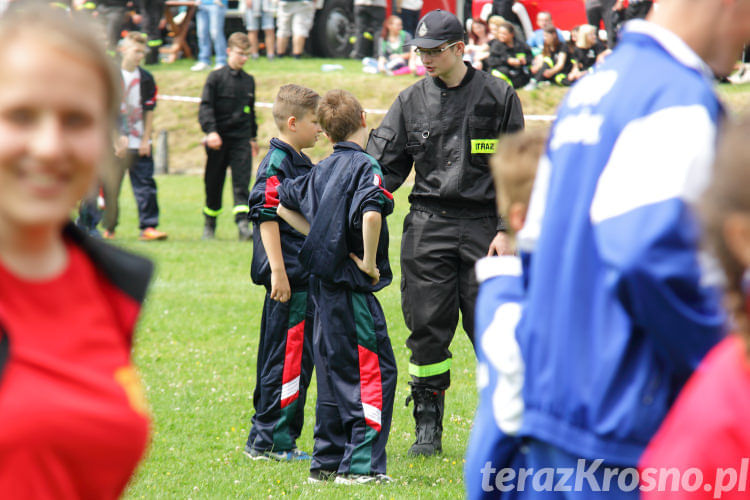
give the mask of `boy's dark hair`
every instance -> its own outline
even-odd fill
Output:
[[[318,120],[322,128],[333,143],[342,142],[362,127],[361,123],[363,108],[356,98],[350,92],[340,89],[336,89],[327,92],[323,97],[318,108]]]
[[[230,35],[227,41],[227,47],[232,48],[236,47],[243,51],[248,51],[250,48],[250,42],[248,37],[246,33],[240,32],[235,32]]]
[[[319,94],[312,90],[306,87],[294,84],[287,84],[280,87],[275,99],[272,109],[272,114],[276,125],[279,130],[285,129],[289,117],[293,116],[299,119],[303,118],[308,113],[316,113],[320,99]]]

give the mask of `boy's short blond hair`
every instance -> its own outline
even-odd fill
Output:
[[[502,217],[508,217],[510,206],[518,202],[528,207],[539,161],[543,153],[547,134],[540,131],[521,131],[501,138],[496,152],[490,160],[490,165],[496,190],[498,209]]]
[[[327,91],[323,97],[318,108],[318,120],[321,127],[325,132],[333,143],[341,142],[345,140],[362,127],[362,118],[363,108],[355,96],[346,90],[338,89]]]
[[[145,34],[138,32],[128,32],[126,36],[123,38],[122,45],[128,44],[132,44],[137,45],[143,48],[147,48],[147,37]]]
[[[227,40],[227,48],[238,48],[243,51],[248,51],[251,45],[247,34],[242,32],[236,32],[231,34]]]
[[[272,109],[272,114],[277,128],[281,131],[286,130],[288,119],[293,116],[298,119],[302,119],[306,114],[310,113],[315,114],[317,110],[320,97],[318,93],[306,87],[294,84],[287,84],[280,87],[275,99]]]

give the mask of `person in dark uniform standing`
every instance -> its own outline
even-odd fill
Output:
[[[383,167],[386,189],[395,190],[403,183],[414,164],[416,172],[415,184],[409,197],[411,209],[404,222],[401,253],[402,281],[402,306],[406,324],[411,332],[406,344],[412,351],[409,365],[411,396],[415,401],[416,441],[408,452],[418,455],[431,455],[441,452],[442,421],[445,391],[450,385],[451,354],[449,349],[461,310],[464,329],[473,341],[474,307],[477,289],[473,268],[476,260],[485,255],[505,252],[507,243],[502,224],[496,215],[494,187],[487,163],[500,135],[524,128],[522,108],[515,91],[505,82],[486,73],[477,71],[463,62],[464,32],[459,20],[449,12],[436,10],[424,15],[417,28],[417,38],[412,41],[430,76],[401,92],[378,128],[371,133],[367,150]]]
[[[252,173],[252,156],[258,155],[256,118],[254,113],[255,93],[254,78],[242,69],[249,56],[250,44],[246,34],[237,32],[229,36],[227,50],[227,65],[210,73],[204,86],[199,111],[199,120],[202,130],[207,134],[204,140],[207,156],[204,180],[205,184],[206,202],[204,209],[205,221],[203,239],[215,238],[216,218],[221,212],[223,189],[227,166],[231,166],[234,201],[233,211],[238,228],[240,241],[249,241],[252,235],[247,218],[250,180]]]
[[[147,43],[148,49],[145,60],[146,64],[157,64],[159,61],[159,50],[163,43],[161,32],[160,23],[164,12],[165,0],[140,0],[139,4],[140,12],[142,16],[142,31],[147,35],[148,39]]]

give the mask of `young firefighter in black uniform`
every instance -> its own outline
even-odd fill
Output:
[[[392,279],[388,258],[388,233],[385,217],[393,211],[393,198],[381,185],[382,173],[376,161],[363,152],[367,132],[364,112],[356,98],[346,91],[332,90],[322,98],[318,113],[319,122],[334,145],[334,151],[305,177],[284,181],[279,190],[279,215],[308,235],[299,253],[299,261],[311,274],[311,293],[315,307],[313,341],[318,393],[316,409],[315,441],[309,482],[316,482],[336,477],[336,483],[353,484],[390,482],[386,474],[386,445],[390,429],[397,371],[382,309],[373,293],[389,284]]]
[[[507,22],[500,25],[498,29],[498,40],[490,40],[490,52],[487,62],[490,73],[494,76],[501,78],[516,88],[522,87],[530,81],[530,66],[532,59],[531,49],[522,41],[515,39],[513,25]]]
[[[242,68],[249,55],[249,39],[245,33],[232,33],[227,42],[227,65],[210,73],[204,86],[199,111],[199,120],[202,130],[207,134],[204,140],[207,156],[204,180],[205,184],[206,202],[203,212],[205,216],[204,239],[213,239],[215,234],[216,218],[221,212],[223,189],[227,166],[231,166],[234,201],[233,211],[238,228],[240,241],[248,241],[253,237],[247,221],[249,188],[252,171],[252,156],[258,155],[256,118],[254,113],[255,93],[255,83],[252,76],[244,72]]]
[[[292,179],[309,173],[314,164],[300,150],[314,146],[321,129],[317,121],[316,111],[320,96],[310,89],[292,84],[281,86],[274,103],[272,115],[281,135],[271,140],[269,151],[258,169],[256,183],[250,194],[250,216],[255,228],[253,235],[254,248],[251,275],[254,283],[264,285],[267,291],[263,308],[257,366],[256,385],[253,400],[255,412],[244,452],[253,459],[273,459],[283,461],[310,459],[309,455],[297,449],[295,443],[302,430],[306,395],[313,368],[312,337],[312,308],[308,306],[309,273],[300,266],[297,255],[306,237],[277,217],[278,185],[285,179]]]
[[[402,276],[402,306],[406,324],[411,332],[406,345],[412,350],[409,366],[417,440],[409,450],[410,454],[431,455],[440,452],[445,391],[450,385],[451,354],[449,348],[461,310],[464,329],[473,340],[474,313],[477,285],[473,270],[476,260],[485,255],[504,252],[507,242],[496,214],[494,187],[487,163],[496,146],[498,135],[523,129],[524,123],[520,101],[512,88],[505,82],[463,63],[464,33],[461,24],[453,14],[437,10],[426,14],[418,25],[417,38],[413,41],[429,75],[402,92],[391,107],[379,128],[372,133],[366,150],[384,167],[386,189],[395,190],[402,184],[414,165],[416,173],[415,183],[410,195],[411,209],[404,222],[401,254]]]

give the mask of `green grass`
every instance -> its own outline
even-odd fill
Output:
[[[459,329],[452,348],[454,354],[453,387],[447,392],[443,456],[430,459],[407,458],[406,451],[413,440],[412,407],[403,406],[408,392],[407,366],[409,353],[404,344],[407,334],[400,308],[398,259],[402,221],[407,209],[408,186],[396,193],[396,212],[388,219],[391,237],[391,261],[395,275],[393,284],[377,294],[386,315],[390,336],[400,370],[391,432],[388,446],[389,472],[397,481],[394,485],[371,487],[314,486],[305,484],[308,464],[280,464],[249,461],[241,452],[250,428],[259,326],[265,289],[250,283],[249,272],[252,244],[237,242],[236,228],[227,213],[219,219],[216,242],[200,241],[202,226],[202,179],[196,176],[158,176],[161,228],[170,234],[167,242],[137,242],[137,218],[130,188],[125,182],[121,198],[121,222],[117,232],[118,244],[151,257],[157,264],[157,272],[138,329],[135,358],[145,383],[154,418],[153,437],[150,451],[129,488],[127,498],[263,498],[283,496],[314,498],[325,495],[331,498],[411,498],[415,497],[458,498],[463,495],[462,466],[476,400],[473,351],[464,333]],[[312,450],[315,386],[313,381],[306,408],[305,428],[297,445],[308,452]],[[225,189],[225,207],[230,203],[229,189]]]
[[[241,454],[251,419],[259,324],[265,290],[250,283],[249,272],[252,244],[240,244],[229,213],[220,218],[216,242],[201,242],[203,186],[200,175],[158,177],[161,227],[170,234],[168,242],[137,242],[137,217],[128,182],[123,184],[118,244],[154,258],[158,270],[139,326],[135,356],[143,377],[154,418],[153,439],[149,453],[127,491],[127,498],[262,498],[286,496],[309,498],[461,498],[464,494],[462,476],[463,458],[476,404],[473,351],[460,327],[453,344],[453,387],[447,392],[443,456],[430,459],[407,458],[406,451],[413,440],[411,409],[403,407],[408,388],[406,330],[401,312],[398,284],[400,280],[399,255],[402,220],[408,208],[408,186],[396,192],[396,211],[389,219],[391,239],[391,263],[395,274],[393,284],[379,293],[400,372],[388,450],[388,471],[397,481],[393,485],[374,487],[311,486],[304,483],[308,471],[305,464],[254,463]],[[262,59],[245,67],[257,79],[257,101],[271,102],[280,84],[299,82],[322,92],[340,86],[353,92],[367,108],[387,109],[399,91],[414,82],[415,78],[362,74],[359,62],[315,59],[266,61]],[[199,142],[202,135],[197,124],[197,104],[161,102],[156,111],[156,128],[170,131],[170,171],[201,173],[205,156]],[[170,66],[153,67],[161,94],[199,96],[206,75],[188,72],[191,61],[181,61]],[[566,89],[551,88],[519,93],[526,114],[553,114]],[[748,110],[750,84],[719,87],[733,114]],[[315,385],[313,380],[307,405],[305,428],[298,445],[311,452],[314,417]],[[265,154],[269,139],[276,134],[268,109],[259,109],[261,155]],[[330,145],[324,141],[309,154],[316,161],[330,153]],[[344,65],[343,72],[322,73],[319,66],[333,62]],[[368,115],[369,126],[376,127],[383,116]],[[225,188],[225,206],[231,206],[229,188]],[[529,127],[547,127],[545,123],[531,122]]]

